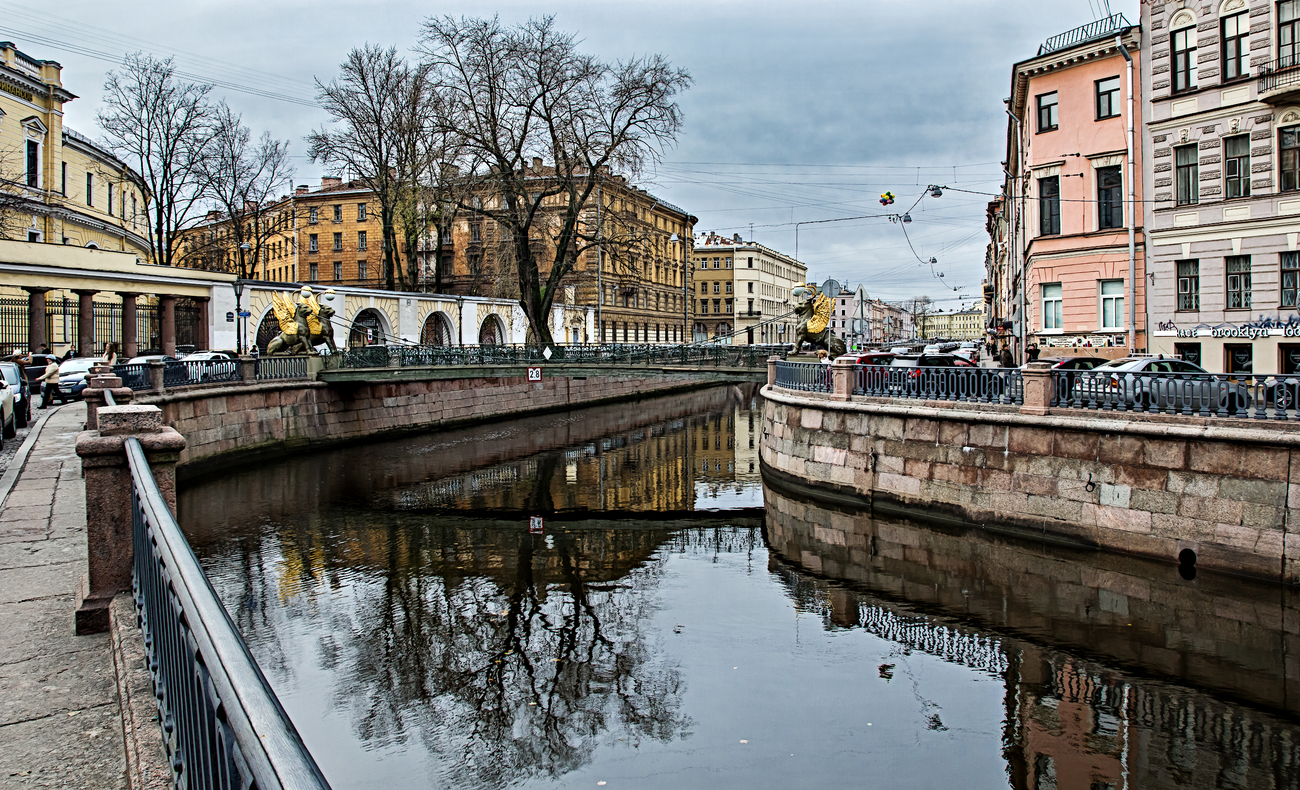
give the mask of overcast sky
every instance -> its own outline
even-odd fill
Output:
[[[930,183],[983,193],[999,192],[1006,131],[1002,100],[1009,93],[1011,63],[1034,55],[1043,39],[1098,18],[1104,0],[860,0],[848,2],[734,2],[662,0],[654,3],[568,2],[358,2],[346,0],[213,0],[115,2],[66,0],[54,7],[58,16],[0,0],[0,34],[31,56],[63,63],[64,86],[81,97],[67,106],[67,125],[98,138],[94,118],[105,73],[128,50],[175,56],[182,70],[206,80],[267,91],[302,103],[266,98],[220,86],[215,92],[242,113],[248,126],[291,141],[299,183],[318,185],[321,169],[306,159],[303,135],[327,120],[312,104],[315,79],[330,80],[347,50],[369,42],[411,49],[428,14],[496,15],[511,23],[546,11],[582,39],[584,48],[609,60],[658,51],[692,74],[695,86],[681,98],[686,123],[677,145],[641,185],[700,218],[697,230],[740,234],[793,255],[798,222],[901,211],[912,205]],[[989,195],[949,191],[941,198],[923,198],[906,230],[917,256],[939,260],[933,272],[913,255],[901,226],[877,219],[799,226],[798,254],[818,282],[830,277],[865,285],[871,295],[896,300],[927,293],[949,309],[978,298],[986,239],[982,222]],[[1110,8],[1136,23],[1138,0],[1111,0]],[[888,210],[877,202],[886,189],[898,197]]]

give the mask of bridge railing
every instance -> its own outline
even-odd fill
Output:
[[[775,386],[786,389],[798,391],[828,393],[832,391],[833,375],[831,366],[818,362],[781,361],[776,363],[776,371]]]
[[[1015,368],[899,367],[876,365],[854,365],[853,394],[858,395],[915,399],[1006,404],[1023,404],[1023,372]]]
[[[273,356],[262,356],[255,363],[255,379],[261,381],[308,378],[308,357],[299,355],[291,356]]]
[[[368,346],[344,350],[338,361],[338,367],[351,369],[395,366],[406,367],[478,365],[537,365],[570,363],[634,365],[676,365],[722,367],[764,368],[770,356],[784,354],[787,347],[767,345],[685,345],[620,344],[616,345],[556,345],[545,348],[522,346],[427,346]]]
[[[138,438],[127,438],[126,451],[132,478],[131,494],[133,529],[133,591],[141,622],[166,748],[177,788],[287,790],[321,790],[330,787],[247,648],[204,573],[159,490]]]
[[[1081,371],[1054,370],[1051,407],[1207,417],[1228,417],[1285,421],[1300,419],[1300,376],[1271,375],[1107,371],[1103,370]]]

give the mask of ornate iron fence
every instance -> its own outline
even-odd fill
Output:
[[[29,338],[28,328],[29,324],[29,312],[28,299],[24,297],[2,297],[0,301],[0,354],[8,354],[20,351],[27,351]]]
[[[388,367],[395,358],[401,367],[472,365],[537,365],[565,363],[671,365],[764,368],[770,355],[784,356],[789,347],[766,345],[736,346],[679,346],[644,344],[631,345],[557,345],[546,348],[499,345],[460,346],[423,345],[415,346],[368,346],[344,350],[338,365],[343,368]]]
[[[1300,85],[1300,60],[1294,56],[1287,56],[1262,64],[1258,68],[1259,77],[1257,87],[1257,93],[1261,94],[1281,88],[1288,88]]]
[[[229,382],[241,380],[238,362],[233,360],[186,360],[179,361],[186,371],[186,382],[192,384]]]
[[[1058,371],[1053,371],[1054,394],[1050,405],[1055,408],[1070,408],[1125,412],[1138,412],[1206,417],[1229,417],[1286,421],[1300,419],[1300,376],[1269,375],[1104,371]]]
[[[256,379],[259,381],[308,378],[308,356],[266,356],[258,359],[256,365]]]
[[[855,365],[853,394],[860,395],[928,400],[1014,404],[1023,404],[1023,381],[1021,371],[1015,368],[899,367],[875,365]]]
[[[160,493],[138,438],[125,441],[132,478],[133,548],[133,590],[159,707],[160,720],[176,786],[182,788],[318,790],[329,786],[222,605]]]
[[[150,384],[147,364],[135,363],[137,364],[119,364],[114,367],[114,374],[122,379],[123,386],[136,391],[150,389]]]
[[[789,390],[816,392],[832,392],[832,371],[831,366],[818,362],[797,362],[783,361],[777,363],[775,386]]]

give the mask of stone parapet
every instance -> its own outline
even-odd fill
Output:
[[[763,469],[803,481],[842,501],[852,499],[907,508],[909,513],[1045,537],[1175,562],[1191,558],[1202,567],[1291,582],[1300,581],[1300,542],[1288,537],[1300,523],[1300,462],[1300,425],[1090,412],[1041,416],[1010,406],[847,401],[765,387]]]

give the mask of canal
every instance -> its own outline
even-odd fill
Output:
[[[764,483],[758,464],[762,405],[753,386],[721,388],[326,451],[184,483],[178,501],[180,520],[221,599],[334,788],[788,788],[792,787],[971,788],[1300,788],[1300,697],[1289,683],[1300,676],[1300,613],[1292,590],[1242,579],[1180,573],[1177,567],[830,507]]]

